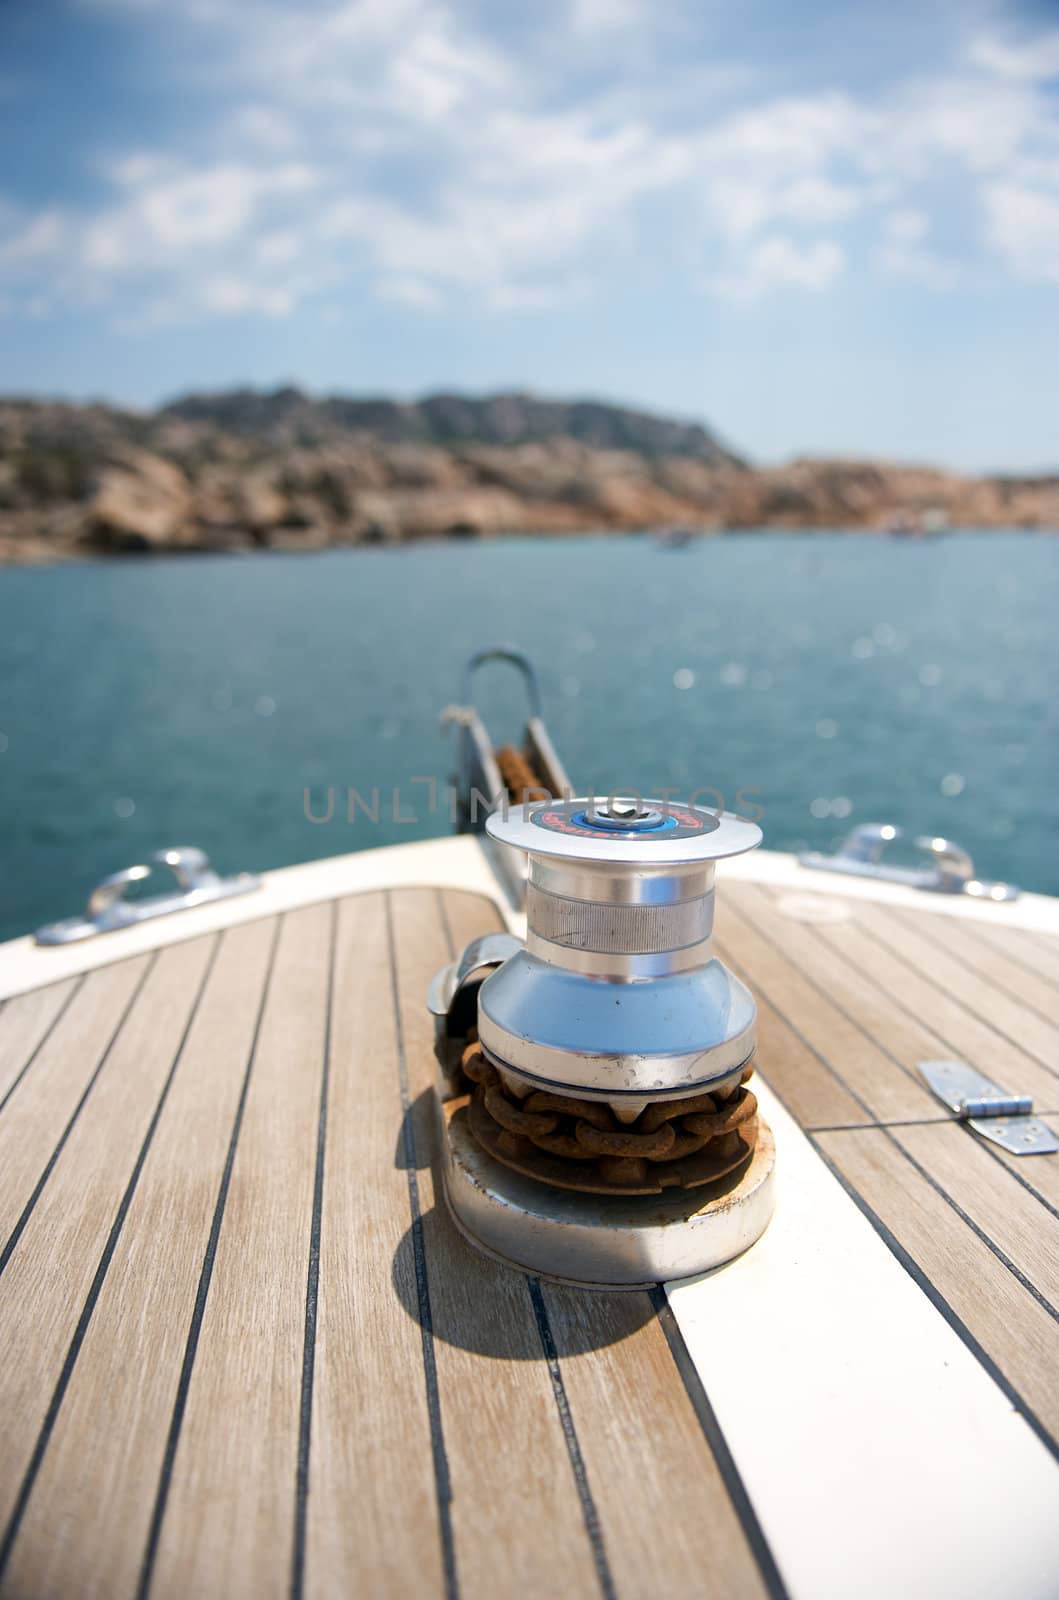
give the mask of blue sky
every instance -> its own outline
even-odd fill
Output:
[[[1059,467],[1059,5],[844,3],[779,0],[537,0],[533,6],[451,0],[7,0],[0,4],[0,390],[150,403],[188,389],[296,381],[313,391],[362,393],[517,387],[619,400],[705,420],[759,460],[811,453],[927,459],[972,469]]]

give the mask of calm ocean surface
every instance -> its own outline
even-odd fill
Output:
[[[427,776],[447,781],[451,755],[437,713],[458,697],[463,659],[477,645],[510,640],[532,653],[540,668],[548,723],[575,784],[596,789],[712,786],[732,806],[739,789],[752,789],[770,848],[829,847],[856,820],[890,820],[917,832],[949,834],[973,853],[979,872],[1059,894],[1059,763],[1055,688],[1059,675],[1059,541],[1017,534],[952,537],[920,543],[867,537],[755,534],[701,541],[670,551],[644,537],[440,545],[293,556],[194,558],[0,571],[0,778],[3,806],[0,938],[78,910],[97,879],[165,844],[199,843],[222,871],[270,867],[450,830],[445,805],[429,814]],[[498,743],[522,712],[515,678],[497,668],[484,704]],[[381,791],[381,821],[345,820],[347,786]],[[316,826],[305,818],[304,790],[322,815],[329,784],[337,789],[334,821]],[[417,822],[393,821],[394,787]]]

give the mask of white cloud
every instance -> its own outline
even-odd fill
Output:
[[[987,188],[984,197],[990,237],[995,249],[1006,259],[1013,271],[1022,277],[1059,282],[1059,191],[1049,193],[1012,183],[996,183]]]
[[[942,288],[952,282],[953,266],[932,252],[928,243],[929,217],[923,212],[910,207],[889,212],[882,220],[883,241],[879,253],[879,262],[884,271],[895,276],[908,278],[936,288]]]
[[[818,172],[837,155],[856,153],[875,120],[869,111],[841,92],[831,92],[817,95],[769,101],[735,115],[704,131],[699,149],[706,160],[714,163],[751,162],[758,170],[773,177]]]
[[[712,225],[720,233],[734,241],[747,239],[779,219],[807,225],[831,224],[849,218],[863,207],[868,186],[857,187],[849,183],[839,184],[826,177],[814,175],[779,178],[760,174],[749,161],[743,170],[734,161],[724,173],[706,180],[705,204]]]
[[[266,288],[252,281],[232,276],[222,276],[205,280],[202,291],[202,303],[208,310],[227,315],[257,312],[269,317],[279,317],[288,314],[292,307],[291,294],[283,288]]]
[[[819,240],[804,247],[783,236],[770,236],[756,243],[747,253],[738,272],[722,273],[707,280],[707,287],[727,300],[751,302],[774,290],[794,288],[819,292],[831,284],[845,266],[845,255],[840,246],[832,240]]]
[[[228,163],[197,167],[179,165],[173,158],[134,154],[113,165],[108,172],[113,199],[93,216],[83,217],[51,210],[23,222],[0,246],[0,267],[49,276],[59,300],[85,304],[112,298],[120,301],[123,328],[153,326],[193,314],[256,313],[273,317],[288,313],[321,272],[302,272],[292,280],[290,271],[302,252],[297,228],[270,227],[277,211],[289,217],[289,208],[301,209],[318,176],[303,163],[262,164]]]
[[[233,314],[283,317],[310,296],[353,289],[426,310],[456,291],[489,308],[539,307],[587,293],[633,253],[670,261],[672,272],[718,296],[752,301],[770,293],[821,293],[836,283],[853,252],[880,271],[940,287],[961,270],[955,251],[944,261],[930,244],[949,196],[964,216],[979,217],[978,266],[1055,279],[1054,216],[1059,203],[1059,120],[1040,84],[1059,61],[1059,33],[978,39],[951,59],[865,94],[835,89],[804,95],[766,93],[747,65],[704,57],[704,28],[698,12],[687,34],[643,0],[573,0],[542,29],[511,44],[456,0],[308,0],[296,9],[267,0],[169,0],[167,24],[193,33],[200,76],[217,94],[216,122],[188,129],[165,150],[136,153],[103,169],[108,194],[98,205],[14,212],[2,221],[0,276],[17,296],[120,304],[124,323]],[[584,85],[584,46],[609,20],[625,42],[595,87]],[[161,0],[81,0],[87,4],[161,11]],[[702,92],[705,73],[719,94]]]
[[[830,223],[846,219],[862,208],[865,199],[864,192],[849,184],[840,184],[823,177],[809,176],[796,180],[779,199],[778,214],[806,223]]]
[[[601,34],[612,34],[614,30],[635,27],[642,24],[650,15],[650,10],[645,0],[573,0],[571,11],[571,26],[575,32],[597,37]]]
[[[585,292],[585,282],[574,274],[567,278],[555,280],[548,286],[516,283],[498,286],[490,293],[490,308],[498,312],[526,309],[540,309],[582,298]]]
[[[433,309],[441,303],[441,297],[437,290],[426,280],[411,275],[405,276],[394,275],[379,279],[374,292],[381,299],[422,309]]]
[[[299,143],[298,129],[294,120],[273,106],[252,103],[238,108],[230,120],[229,129],[231,136],[238,140],[244,140],[250,145],[275,153],[287,153]]]
[[[0,262],[13,266],[29,265],[55,255],[63,245],[65,230],[62,216],[57,210],[44,210],[20,224],[14,224],[10,236],[0,242]]]
[[[88,225],[81,240],[87,268],[112,273],[153,266],[243,240],[271,200],[304,195],[316,184],[316,174],[305,164],[286,163],[276,167],[228,163],[191,169],[180,167],[169,160],[135,155],[118,164],[110,174],[121,198]]]
[[[300,258],[303,253],[303,242],[294,230],[281,230],[275,232],[263,234],[256,241],[253,248],[253,254],[255,261],[264,266],[275,265],[286,266]]]
[[[389,76],[391,91],[399,107],[427,121],[444,121],[474,104],[481,92],[491,90],[506,74],[506,65],[493,52],[454,39],[446,28],[437,25],[434,19],[425,19],[391,61]]]
[[[876,158],[881,168],[889,166],[900,172],[903,164],[912,175],[927,175],[942,160],[954,160],[972,174],[991,172],[1016,158],[1029,139],[1051,119],[1032,89],[1018,83],[983,79],[961,74],[947,81],[919,83],[903,109],[908,119],[893,118]]]
[[[1043,81],[1059,75],[1059,29],[1022,44],[1008,44],[992,37],[979,37],[972,41],[968,54],[973,63],[1000,77],[1022,81]]]
[[[502,110],[492,114],[478,148],[466,151],[459,180],[442,185],[429,211],[414,211],[387,198],[340,199],[317,219],[322,238],[355,240],[361,251],[398,279],[478,289],[491,304],[546,303],[555,274],[565,277],[587,251],[618,242],[637,199],[670,186],[686,169],[686,153],[678,142],[658,139],[636,126],[600,131],[581,115],[554,116],[538,122],[526,114]]]
[[[267,88],[273,100],[291,108],[343,106],[349,115],[374,117],[403,128],[442,122],[512,88],[517,71],[505,56],[457,20],[446,5],[429,0],[341,0],[321,6],[283,10],[262,6],[252,21],[246,17],[247,5],[228,14],[234,77]]]

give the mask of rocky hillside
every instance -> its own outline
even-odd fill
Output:
[[[271,393],[243,389],[217,395],[191,395],[163,408],[159,417],[208,424],[226,433],[263,440],[280,449],[342,443],[352,435],[366,436],[381,443],[427,445],[451,448],[469,444],[512,446],[566,438],[595,449],[632,451],[651,456],[667,455],[686,456],[715,465],[739,461],[706,428],[593,401],[556,401],[517,392],[478,398],[442,392],[408,404],[391,400],[335,397],[313,400],[292,386]]]
[[[688,529],[921,526],[1059,528],[1059,477],[972,479],[929,468],[854,461],[802,460],[771,468],[751,468],[703,428],[591,402],[556,402],[515,394],[476,399],[443,394],[407,405],[386,400],[310,399],[293,388],[268,394],[245,391],[183,399],[152,413],[135,413],[104,406],[0,399],[0,561],[41,561],[111,553],[274,548],[298,550],[429,537],[581,532],[680,526]]]

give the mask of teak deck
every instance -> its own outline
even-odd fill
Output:
[[[20,1597],[232,1597],[386,1595],[782,1595],[781,1577],[662,1293],[590,1294],[545,1283],[479,1258],[455,1234],[432,1181],[432,1026],[423,1004],[430,975],[468,938],[500,922],[486,899],[449,890],[402,889],[351,896],[165,947],[8,1000],[0,1020],[0,1595]],[[956,1124],[915,1074],[918,1059],[959,1055],[1054,1114],[1059,1110],[1059,940],[857,901],[817,901],[844,920],[818,920],[806,897],[737,882],[722,887],[717,950],[754,989],[760,1009],[759,1069],[888,1243],[1054,1452],[1059,1423],[1055,1325],[1059,1298],[1059,1158],[1009,1159]]]

